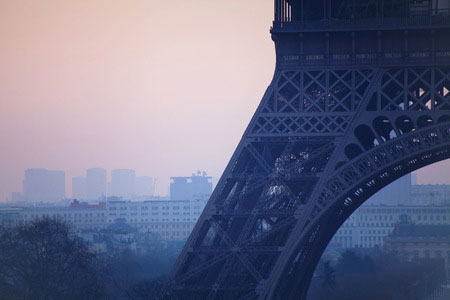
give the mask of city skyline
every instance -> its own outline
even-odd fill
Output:
[[[118,169],[108,170],[104,168],[93,168],[85,169],[85,176],[75,176],[66,180],[65,170],[50,170],[42,168],[30,168],[25,170],[23,180],[22,189],[12,192],[11,197],[11,202],[38,203],[51,203],[60,202],[64,200],[71,199],[94,201],[98,201],[105,197],[117,197],[125,199],[137,199],[141,197],[173,197],[173,188],[177,189],[176,196],[177,200],[184,199],[189,199],[198,194],[210,194],[210,192],[205,192],[205,189],[212,189],[213,185],[213,177],[207,176],[207,172],[198,170],[189,176],[176,177],[170,177],[170,189],[167,185],[167,193],[162,195],[153,193],[156,185],[157,179],[150,176],[136,174],[135,170],[129,169]],[[66,186],[70,187],[66,193]],[[183,192],[187,192],[186,196]]]
[[[185,176],[170,176],[169,183],[164,189],[168,192],[164,194],[154,193],[154,189],[159,178],[146,175],[139,175],[132,169],[118,169],[108,170],[104,168],[90,168],[86,169],[84,175],[69,177],[66,178],[64,170],[49,170],[41,168],[30,168],[25,170],[21,191],[13,191],[11,194],[11,201],[18,201],[27,200],[25,185],[28,174],[45,173],[62,173],[65,183],[63,191],[65,192],[65,199],[74,199],[96,201],[105,196],[109,197],[113,196],[125,199],[130,199],[141,196],[151,196],[162,197],[173,196],[171,190],[173,185],[178,183],[185,182],[191,178],[206,179],[211,180],[209,184],[214,188],[219,178],[215,176],[211,176],[205,171],[196,170],[198,171]],[[400,201],[404,201],[409,197],[411,185],[421,185],[424,180],[419,177],[417,172],[413,172],[402,177],[395,181],[378,192],[370,198],[371,203],[389,205],[390,203],[388,199],[395,198]],[[89,181],[92,181],[92,176],[98,177],[94,179],[94,192],[88,192]],[[181,194],[186,193],[189,197],[192,193],[186,190],[182,193],[178,193],[177,200],[184,198]],[[51,193],[61,194],[60,189],[57,189]],[[40,190],[46,189],[46,186],[37,188]],[[393,186],[397,186],[395,190],[391,190]],[[405,191],[404,195],[401,191],[401,188]],[[55,200],[48,201],[44,200],[43,202],[51,202]],[[114,181],[114,173],[117,176]],[[179,185],[180,191],[183,188]],[[117,178],[119,173],[121,178]],[[99,181],[98,174],[101,177]],[[133,178],[128,177],[130,174]],[[97,187],[103,185],[105,187]]]
[[[167,193],[169,177],[187,175],[200,168],[220,177],[272,77],[275,61],[273,43],[268,34],[273,18],[273,2],[252,0],[246,2],[200,1],[162,1],[138,2],[132,6],[126,1],[97,1],[47,1],[5,1],[0,4],[0,36],[4,46],[0,50],[0,136],[2,143],[0,153],[0,202],[10,198],[11,193],[20,189],[23,173],[26,168],[66,169],[66,178],[78,177],[89,167],[103,166],[109,169],[131,168],[140,174],[150,174],[158,179],[158,195]],[[450,162],[446,161],[419,171],[419,183],[450,183]]]

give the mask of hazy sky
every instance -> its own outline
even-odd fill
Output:
[[[65,170],[69,197],[71,176],[83,175],[86,168],[95,167],[136,169],[138,175],[150,175],[158,178],[158,193],[165,194],[169,176],[186,176],[200,168],[215,176],[220,176],[273,75],[274,65],[274,49],[269,33],[272,18],[273,0],[222,1],[210,0],[0,0],[0,200],[7,199],[12,191],[20,191],[24,170],[33,167]],[[423,182],[450,183],[449,161],[419,172],[419,180]]]

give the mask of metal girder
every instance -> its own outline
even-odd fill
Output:
[[[397,165],[398,174],[403,174],[406,167],[402,161],[411,158],[406,164],[412,169],[420,154],[424,154],[425,159],[438,155],[433,149],[439,149],[442,159],[448,155],[450,122],[446,118],[450,113],[446,110],[439,110],[436,104],[433,109],[419,111],[412,106],[410,114],[408,110],[396,111],[384,111],[380,105],[380,112],[367,111],[367,107],[374,96],[378,97],[380,82],[387,79],[386,74],[406,73],[380,69],[374,72],[373,80],[367,87],[364,98],[355,106],[355,112],[344,136],[335,136],[334,140],[316,138],[312,144],[307,139],[296,136],[272,138],[263,134],[255,140],[253,133],[244,138],[230,164],[234,169],[225,173],[198,223],[188,244],[187,251],[180,257],[179,266],[172,275],[180,290],[188,290],[197,295],[212,299],[239,295],[240,288],[230,286],[230,275],[239,265],[242,269],[241,276],[247,276],[253,287],[253,293],[242,288],[242,296],[278,298],[279,292],[279,282],[289,274],[287,265],[307,265],[312,251],[300,250],[303,245],[315,246],[314,238],[309,237],[311,244],[305,242],[311,231],[337,204],[353,207],[352,203],[361,203],[356,198],[361,197],[365,189],[374,190],[384,186],[376,183],[385,175],[382,170]],[[194,288],[189,279],[206,273],[209,278],[217,275],[212,284]],[[206,233],[200,235],[200,228],[202,224],[213,228],[214,234],[212,245],[201,246],[202,241],[209,237]],[[198,266],[190,267],[190,261],[182,258],[187,255],[204,255],[209,258]],[[258,113],[267,101],[266,97],[249,125],[248,134],[258,117]],[[369,129],[368,134],[358,135],[357,127],[365,125]],[[345,149],[350,145],[357,145],[361,151],[352,154]],[[376,119],[381,117],[382,128],[377,128]],[[302,273],[306,281],[312,274]],[[299,250],[301,259],[294,260]],[[385,135],[388,129],[390,136]],[[391,179],[395,176],[391,171]]]
[[[450,157],[450,61],[440,55],[441,49],[432,55],[423,57],[415,64],[413,58],[391,65],[373,60],[366,64],[354,61],[337,65],[288,65],[278,57],[275,75],[222,176],[173,269],[171,275],[175,288],[183,299],[305,299],[311,277],[321,253],[335,232],[350,214],[373,194],[394,180],[421,167]],[[300,35],[283,35],[297,42]],[[294,53],[292,57],[308,58],[302,53]],[[378,53],[376,57],[390,57],[390,53]],[[277,44],[279,36],[275,34],[274,39]]]

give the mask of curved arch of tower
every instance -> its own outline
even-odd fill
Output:
[[[415,0],[275,0],[275,18],[271,32],[276,47],[277,63],[274,77],[188,241],[172,271],[172,282],[184,299],[305,299],[315,267],[326,246],[345,219],[375,192],[402,176],[422,167],[450,157],[450,33],[450,4],[448,0],[419,1]]]

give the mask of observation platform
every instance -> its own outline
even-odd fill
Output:
[[[388,66],[405,65],[426,66],[450,63],[450,0],[445,0],[275,0],[275,17],[271,30],[272,38],[275,42],[277,57],[277,67],[294,67],[298,65],[302,67],[333,66]]]

